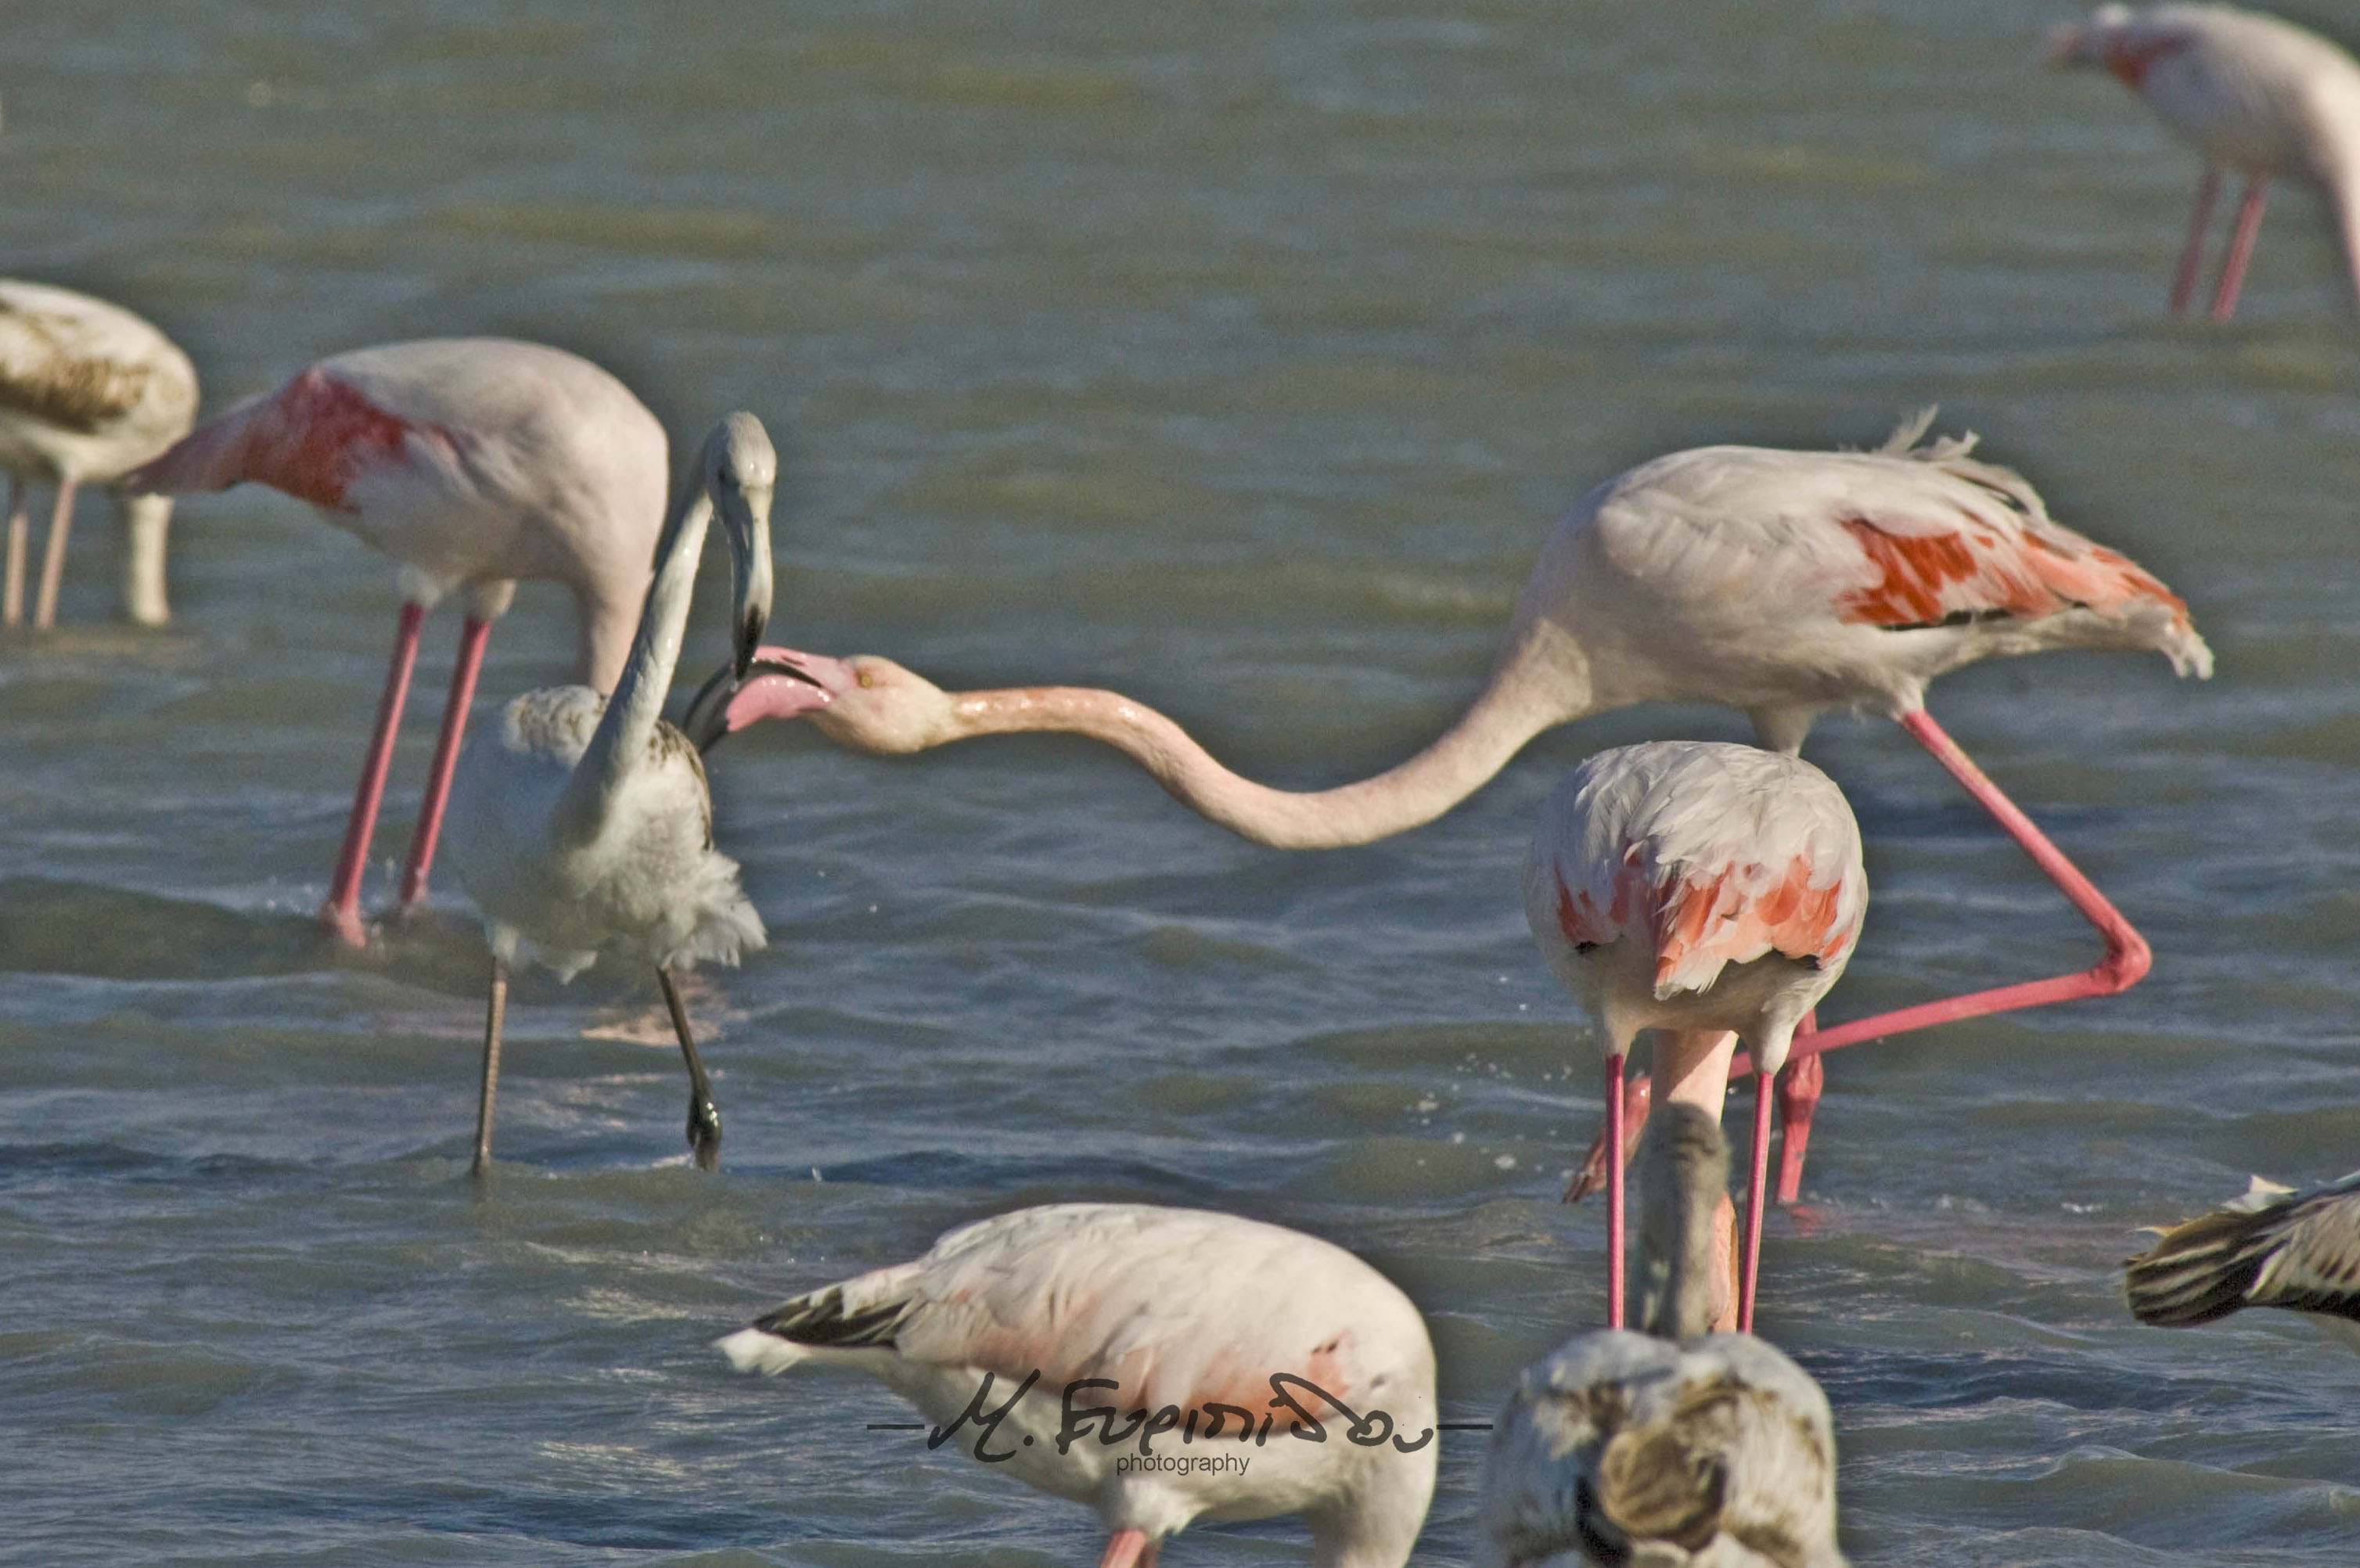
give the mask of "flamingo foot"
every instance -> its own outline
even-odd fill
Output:
[[[1782,1128],[1775,1199],[1782,1206],[1797,1203],[1815,1112],[1823,1091],[1825,1071],[1823,1055],[1814,1054],[1791,1060],[1776,1080],[1776,1105]]]
[[[333,898],[321,905],[316,917],[319,925],[341,944],[356,952],[365,951],[369,944],[369,930],[355,908],[341,904]]]
[[[716,1106],[708,1094],[692,1094],[687,1121],[687,1137],[696,1169],[708,1172],[717,1170],[722,1132],[720,1116]]]
[[[1625,1160],[1634,1157],[1639,1137],[1646,1123],[1652,1101],[1652,1082],[1650,1074],[1639,1073],[1627,1076],[1622,1099]],[[1608,1133],[1602,1130],[1589,1149],[1561,1198],[1562,1203],[1578,1203],[1607,1186]]]

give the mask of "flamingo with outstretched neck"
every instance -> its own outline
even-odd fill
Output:
[[[125,554],[121,579],[123,613],[138,625],[159,626],[169,619],[165,551],[172,501],[124,481],[126,474],[168,448],[188,431],[199,404],[197,376],[186,354],[156,327],[119,306],[55,286],[0,278],[0,463],[10,478],[0,625],[16,626],[24,621],[29,495],[36,485],[51,484],[55,494],[34,604],[33,626],[42,631],[53,627],[77,491],[94,485],[110,488],[120,517]]]
[[[863,1371],[911,1401],[964,1452],[1040,1490],[1093,1507],[1110,1535],[1099,1568],[1153,1568],[1162,1541],[1196,1519],[1250,1519],[1300,1513],[1312,1527],[1312,1562],[1325,1568],[1398,1568],[1408,1561],[1435,1484],[1437,1438],[1434,1351],[1418,1311],[1391,1281],[1339,1247],[1279,1226],[1221,1214],[1137,1204],[1069,1203],[1022,1209],[948,1232],[922,1258],[806,1292],[719,1343],[738,1370],[776,1374],[806,1364]]]
[[[2169,299],[2172,313],[2185,312],[2191,301],[2223,172],[2239,173],[2244,188],[2211,303],[2212,319],[2224,322],[2233,316],[2259,229],[2268,181],[2284,177],[2314,185],[2327,199],[2355,289],[2360,291],[2360,64],[2336,44],[2278,17],[2222,5],[2164,5],[2139,9],[2107,4],[2079,26],[2061,28],[2049,40],[2051,63],[2103,69],[2137,94],[2165,125],[2196,147],[2205,159],[2189,230]]]
[[[407,342],[344,353],[315,363],[279,387],[210,419],[125,482],[159,492],[217,491],[251,480],[313,504],[323,518],[394,559],[402,604],[386,685],[322,920],[348,944],[366,944],[358,897],[425,614],[454,591],[466,605],[458,657],[398,899],[404,911],[421,902],[490,626],[509,606],[518,580],[554,580],[572,593],[577,614],[576,681],[603,692],[613,689],[630,648],[665,508],[669,453],[661,424],[618,379],[591,362],[551,347],[495,338]]]
[[[1652,701],[1717,703],[1745,711],[1765,747],[1794,754],[1820,713],[1848,706],[1886,713],[1957,779],[2098,931],[2106,951],[2090,970],[1916,1005],[1797,1036],[1778,1094],[1786,1126],[1777,1185],[1782,1202],[1795,1197],[1818,1089],[1818,1052],[1957,1018],[2122,991],[2148,971],[2149,945],[2111,903],[1955,744],[1925,709],[1925,688],[1935,677],[1980,659],[2076,648],[2162,652],[2179,673],[2210,676],[2213,659],[2180,598],[2130,560],[2056,522],[2021,475],[1972,458],[1973,437],[1920,442],[1933,416],[1928,409],[1873,452],[1809,452],[1723,445],[1679,452],[1643,463],[1589,493],[1546,539],[1481,690],[1441,737],[1399,766],[1359,782],[1306,793],[1273,789],[1232,773],[1166,715],[1120,692],[1065,686],[946,692],[890,659],[763,649],[746,678],[724,670],[700,691],[683,727],[706,738],[769,718],[805,715],[833,742],[873,755],[903,755],[983,735],[1049,730],[1088,735],[1121,750],[1190,809],[1252,841],[1295,850],[1359,844],[1420,825],[1468,797],[1538,732],[1586,715]]]

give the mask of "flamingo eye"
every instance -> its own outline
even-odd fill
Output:
[[[858,676],[858,684],[864,689],[871,688],[874,684],[874,677],[871,672],[862,671]]]

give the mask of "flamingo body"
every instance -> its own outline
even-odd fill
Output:
[[[1405,1563],[1431,1494],[1436,1470],[1434,1356],[1418,1311],[1382,1276],[1341,1248],[1281,1227],[1218,1214],[1131,1204],[1068,1203],[1021,1210],[950,1231],[924,1257],[802,1295],[720,1344],[738,1369],[775,1373],[808,1362],[857,1368],[894,1388],[942,1428],[953,1428],[974,1402],[997,1410],[1039,1374],[993,1432],[970,1421],[956,1433],[963,1452],[1011,1453],[994,1464],[1032,1486],[1095,1508],[1117,1540],[1136,1531],[1146,1552],[1193,1520],[1306,1515],[1320,1564],[1369,1568]],[[1382,1410],[1392,1424],[1373,1443],[1347,1435],[1347,1420],[1316,1395],[1293,1392],[1326,1432],[1323,1442],[1289,1434],[1299,1417],[1273,1394],[1274,1373],[1305,1378],[1365,1418]],[[1132,1470],[1120,1462],[1144,1453],[1172,1456],[1245,1459],[1244,1465]],[[1076,1409],[1109,1407],[1079,1442],[1057,1443],[1069,1397]],[[1067,1390],[1083,1378],[1109,1379],[1115,1386]]]
[[[475,742],[463,752],[453,785],[447,833],[462,885],[486,919],[495,948],[509,958],[535,958],[568,980],[606,951],[660,967],[692,968],[700,959],[731,965],[765,945],[764,924],[739,886],[738,864],[716,849],[707,779],[696,750],[677,727],[660,723],[649,735],[593,837],[572,843],[554,825],[568,789],[606,706],[606,697],[585,686],[565,686],[524,692],[477,724]]]
[[[36,482],[57,485],[60,494],[42,583],[38,623],[51,624],[73,489],[83,484],[113,485],[187,433],[198,405],[197,375],[186,355],[152,324],[118,306],[59,287],[0,278],[0,466],[8,472],[19,495]],[[168,619],[163,558],[170,503],[134,484],[117,492],[128,539],[124,590],[125,613],[146,625]],[[21,503],[11,506],[7,620],[20,615],[24,567]]]
[[[2148,1252],[2125,1263],[2125,1296],[2139,1321],[2160,1326],[2185,1327],[2212,1322],[2250,1306],[2298,1311],[2356,1349],[2360,1349],[2360,1171],[2331,1183],[2299,1194],[2256,1178],[2245,1196],[2168,1231]]]
[[[322,919],[346,942],[363,944],[359,890],[425,612],[453,590],[464,590],[467,615],[442,727],[399,892],[405,910],[421,901],[490,625],[508,608],[518,579],[555,580],[574,596],[577,620],[576,681],[601,692],[613,689],[633,640],[664,505],[668,446],[660,422],[617,378],[587,360],[542,345],[491,338],[400,342],[334,355],[210,420],[137,473],[135,482],[167,491],[218,491],[244,482],[262,483],[313,505],[325,518],[395,561],[404,604],[384,695]]]
[[[141,474],[142,481],[172,490],[217,490],[253,481],[311,503],[322,515],[403,567],[405,596],[427,605],[464,585],[497,593],[519,579],[558,581],[574,593],[581,615],[580,681],[610,691],[629,646],[665,506],[668,448],[661,423],[616,377],[585,359],[544,345],[489,338],[410,341],[323,358],[280,387],[211,419]]]
[[[1856,821],[1833,781],[1801,759],[1724,743],[1657,742],[1598,753],[1573,771],[1546,802],[1525,874],[1527,920],[1553,971],[1596,1015],[1605,1050],[1621,1052],[1642,1028],[1736,1030],[1768,1073],[1782,1065],[1796,1026],[1842,975],[1858,938],[1868,898]]]

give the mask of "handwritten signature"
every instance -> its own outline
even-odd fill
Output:
[[[1062,1394],[1060,1428],[1054,1441],[1061,1457],[1087,1437],[1109,1448],[1136,1439],[1140,1456],[1152,1456],[1151,1441],[1176,1431],[1180,1443],[1223,1438],[1234,1417],[1236,1442],[1265,1445],[1278,1420],[1290,1417],[1281,1434],[1313,1443],[1326,1443],[1330,1432],[1310,1406],[1324,1405],[1343,1423],[1343,1435],[1351,1444],[1374,1448],[1389,1441],[1399,1453],[1416,1453],[1433,1440],[1436,1429],[1429,1425],[1413,1441],[1404,1441],[1388,1411],[1373,1409],[1364,1415],[1306,1378],[1278,1372],[1268,1377],[1273,1397],[1257,1424],[1254,1412],[1245,1407],[1215,1401],[1185,1409],[1170,1404],[1153,1411],[1135,1407],[1120,1423],[1116,1404],[1076,1403],[1086,1390],[1120,1390],[1116,1379],[1087,1377],[1069,1381]],[[1020,1448],[989,1449],[1002,1421],[1041,1379],[1037,1367],[996,1408],[989,1405],[996,1377],[987,1371],[967,1407],[948,1424],[929,1430],[927,1449],[936,1449],[971,1423],[978,1429],[973,1454],[982,1463],[1001,1463],[1015,1457]],[[1027,1433],[1021,1444],[1030,1446],[1035,1439]]]

